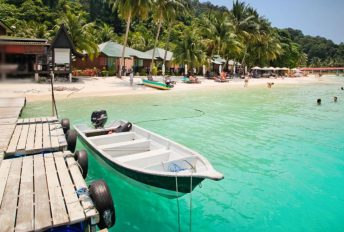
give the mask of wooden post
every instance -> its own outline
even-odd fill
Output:
[[[39,72],[38,67],[38,56],[36,53],[35,58],[35,73],[34,78],[35,82],[38,82],[39,81],[39,77],[38,70]]]
[[[1,51],[1,60],[0,64],[3,63],[1,64],[6,64],[6,58],[4,50],[2,53]],[[1,80],[4,81],[6,80],[7,76],[5,70],[0,70],[1,74]]]

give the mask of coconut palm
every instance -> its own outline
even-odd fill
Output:
[[[98,47],[96,41],[94,30],[95,27],[94,23],[86,23],[86,12],[81,12],[78,14],[70,13],[72,12],[68,11],[60,17],[57,21],[58,24],[64,24],[67,29],[70,36],[77,50],[80,52],[86,51],[87,55],[88,53],[92,59],[98,52]]]
[[[203,48],[202,49],[201,39],[196,30],[193,30],[189,28],[184,32],[184,34],[181,39],[181,40],[177,45],[174,51],[174,61],[181,64],[185,64],[189,66],[191,68],[197,68],[204,64],[206,59],[206,55]]]
[[[121,71],[124,64],[124,59],[125,51],[127,44],[129,30],[132,19],[137,16],[141,18],[141,19],[145,19],[148,15],[148,13],[152,3],[151,0],[110,0],[110,3],[112,6],[113,11],[117,10],[121,18],[122,17],[125,21],[126,19],[126,29],[125,36],[122,53],[122,57],[120,61],[120,68],[118,71],[118,75],[120,76]]]
[[[155,53],[162,25],[165,19],[166,20],[170,19],[170,20],[176,15],[177,9],[181,9],[184,7],[183,2],[182,0],[154,0],[153,9],[153,19],[157,22],[158,26],[157,33],[155,39],[152,55],[151,69],[152,69],[154,65]],[[165,54],[166,56],[166,51]]]
[[[245,61],[249,48],[254,42],[259,31],[259,27],[258,20],[259,16],[257,12],[252,8],[248,6],[244,3],[237,0],[233,3],[233,7],[231,11],[231,15],[236,35],[242,40],[244,47],[242,54],[242,60],[241,62],[244,67]]]
[[[96,37],[97,35],[97,41],[98,43],[102,43],[110,40],[113,41],[115,41],[117,38],[118,37],[115,33],[113,28],[109,25],[105,23],[102,23],[99,27],[98,31]]]
[[[219,55],[224,58],[228,61],[230,57],[240,52],[242,47],[238,36],[234,32],[234,27],[229,17],[229,13],[224,13],[210,12],[202,16],[198,23],[199,32],[203,37],[202,41],[204,45],[207,49],[207,56],[211,59],[215,55]]]

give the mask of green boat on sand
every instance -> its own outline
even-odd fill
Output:
[[[156,81],[153,81],[145,79],[144,78],[143,83],[146,87],[147,86],[154,88],[155,88],[163,90],[168,90],[173,88],[174,86],[172,84],[168,84]]]

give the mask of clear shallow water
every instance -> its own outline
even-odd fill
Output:
[[[197,188],[193,193],[192,231],[344,231],[344,91],[339,90],[344,84],[344,79],[332,78],[336,82],[331,84],[319,83],[308,85],[279,86],[275,85],[272,89],[253,87],[243,90],[218,89],[175,93],[171,91],[165,94],[78,99],[72,99],[58,103],[60,117],[69,117],[74,124],[88,122],[92,111],[100,108],[107,109],[110,118],[125,119],[134,122],[158,120],[140,123],[141,126],[181,143],[199,152],[209,159],[215,168],[224,173],[225,179],[219,182],[207,180],[203,182],[202,188]],[[176,200],[166,199],[130,183],[97,157],[89,155],[89,171],[87,182],[102,178],[109,184],[115,201],[117,221],[112,231],[178,231]],[[24,111],[23,117],[48,115],[51,109],[50,102],[29,103]],[[182,231],[189,231],[189,194],[180,199]],[[323,103],[320,107],[315,104],[317,98],[321,98]],[[333,96],[338,96],[338,103],[333,103]],[[77,148],[81,149],[82,145],[78,143]]]

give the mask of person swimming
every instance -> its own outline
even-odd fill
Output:
[[[341,87],[341,90],[344,90],[344,87]]]
[[[321,105],[321,99],[317,99],[317,104],[320,105]]]
[[[334,96],[334,102],[337,102],[337,98],[338,97]]]

